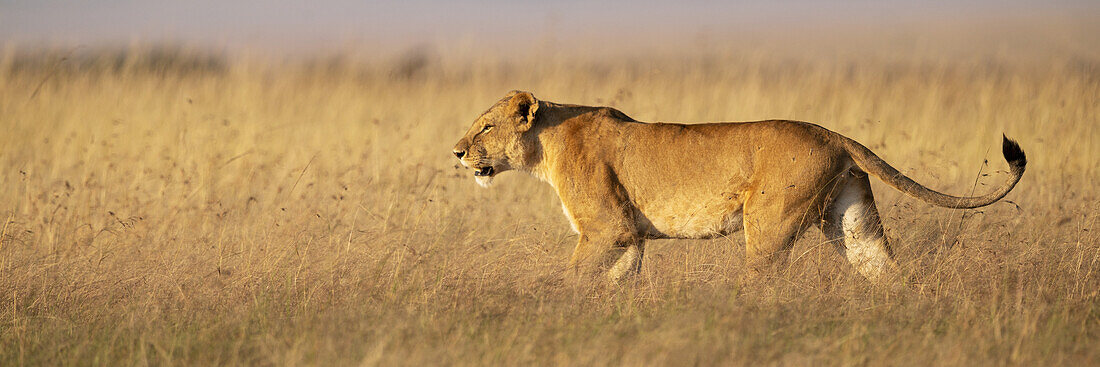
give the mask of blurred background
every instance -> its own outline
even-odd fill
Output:
[[[110,0],[74,2],[60,1],[8,1],[0,5],[0,34],[5,42],[23,45],[92,46],[169,42],[232,52],[246,49],[280,53],[336,52],[360,48],[376,53],[400,52],[412,47],[452,44],[524,53],[540,48],[583,47],[590,52],[638,52],[676,48],[725,48],[730,40],[756,47],[807,47],[831,40],[852,48],[892,44],[938,51],[942,44],[965,50],[978,44],[1004,52],[1018,52],[1021,46],[1039,43],[1061,52],[1085,51],[1095,57],[1100,4],[1089,0],[1017,1],[813,1],[737,2],[694,0],[680,1],[533,1],[529,0],[437,1],[212,1],[204,0],[181,2]]]
[[[0,1],[0,365],[1100,365],[1100,168],[1100,1],[529,1]],[[470,171],[458,167],[450,149],[478,114],[513,88],[553,102],[612,106],[641,121],[749,121],[775,118],[811,121],[860,141],[917,182],[954,195],[982,194],[1005,180],[1000,134],[1017,139],[1029,158],[1027,174],[1006,200],[973,211],[936,208],[871,181],[889,240],[911,286],[900,293],[871,287],[814,228],[796,244],[790,266],[755,283],[741,283],[744,242],[740,234],[709,240],[647,241],[642,274],[621,287],[601,288],[569,281],[566,263],[577,241],[550,186],[519,172],[502,173],[489,191],[476,186]],[[673,146],[652,154],[681,154]]]

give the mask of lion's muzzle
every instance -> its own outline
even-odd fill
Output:
[[[474,176],[481,176],[485,177],[492,176],[494,172],[494,168],[492,166],[489,166],[481,168],[474,172]]]

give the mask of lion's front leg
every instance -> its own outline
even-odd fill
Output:
[[[590,278],[605,274],[609,280],[615,283],[640,271],[644,250],[644,245],[639,237],[633,233],[621,233],[616,235],[588,234],[582,234],[570,260],[570,265],[578,274]]]
[[[630,199],[615,173],[609,165],[595,164],[593,169],[576,173],[572,176],[583,180],[565,180],[555,184],[566,212],[581,236],[570,260],[570,266],[578,273],[588,277],[606,275],[613,283],[640,270],[643,252],[642,238],[636,229],[634,214],[635,210]]]
[[[628,246],[622,253],[614,264],[608,271],[608,278],[613,282],[618,283],[626,278],[640,273],[644,249],[644,243],[639,239],[636,244]]]

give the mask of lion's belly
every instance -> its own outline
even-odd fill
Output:
[[[742,220],[742,208],[739,204],[735,206],[725,205],[678,205],[674,204],[648,208],[636,212],[636,222],[639,230],[651,238],[690,238],[695,239],[712,238],[729,234],[741,230],[743,226]]]

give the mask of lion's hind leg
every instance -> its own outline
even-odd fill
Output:
[[[810,207],[805,200],[793,200],[795,205],[757,196],[746,202],[743,224],[745,240],[745,276],[750,280],[762,274],[784,269],[789,265],[790,252],[795,242],[814,221],[806,217],[813,212],[806,210]]]
[[[826,206],[822,223],[822,230],[829,241],[833,242],[840,253],[845,256],[860,274],[875,283],[891,283],[897,280],[898,268],[884,234],[867,175],[860,172],[847,172],[842,176],[833,196]]]

